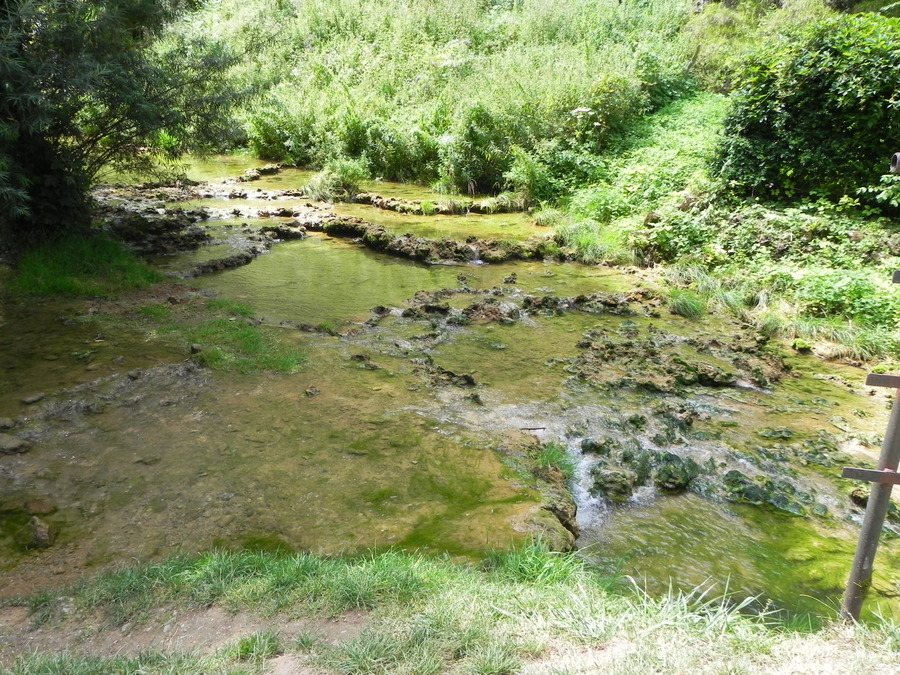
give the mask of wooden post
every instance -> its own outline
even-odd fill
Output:
[[[866,385],[893,388],[896,393],[883,443],[877,471],[849,468],[843,468],[842,477],[868,481],[873,483],[862,524],[858,543],[841,609],[841,617],[845,620],[857,622],[866,596],[871,585],[875,557],[881,532],[890,502],[893,485],[900,484],[900,475],[897,470],[900,459],[900,376],[871,374],[866,378]],[[900,270],[893,273],[893,283],[900,283]],[[900,152],[895,157],[900,161]]]

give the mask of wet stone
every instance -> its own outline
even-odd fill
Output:
[[[26,452],[29,447],[29,443],[23,439],[13,435],[0,433],[0,455],[20,454]]]
[[[631,498],[637,478],[632,472],[623,470],[602,467],[593,472],[593,485],[592,494],[605,497],[614,503],[625,503]]]
[[[655,485],[664,492],[675,493],[685,490],[693,479],[701,475],[701,468],[692,458],[683,458],[671,453],[660,453],[653,471],[653,480]]]
[[[26,405],[31,405],[36,403],[42,400],[46,397],[45,393],[41,392],[30,395],[22,399],[22,403]]]
[[[54,542],[58,533],[57,529],[37,516],[33,516],[29,522],[30,538],[29,548],[36,549],[40,549],[49,548]]]
[[[581,443],[581,449],[583,453],[602,455],[609,455],[611,452],[619,447],[619,443],[613,438],[608,436],[600,438],[585,438]]]
[[[8,418],[2,417],[0,420],[0,430],[7,430],[11,429],[15,426],[15,422],[12,418]]]

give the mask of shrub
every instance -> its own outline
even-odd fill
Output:
[[[360,191],[360,183],[368,178],[368,172],[364,164],[359,160],[341,159],[329,163],[324,170],[314,176],[303,189],[304,193],[311,199],[318,201],[352,201]]]
[[[798,282],[796,295],[803,312],[809,316],[822,318],[837,316],[855,320],[864,325],[874,327],[895,328],[900,317],[900,294],[890,289],[884,289],[874,282],[869,272],[850,270],[818,270],[807,274]]]
[[[775,197],[817,194],[836,196],[854,191],[858,186],[873,183],[883,171],[887,152],[900,144],[900,112],[896,103],[900,98],[900,20],[869,14],[829,18],[784,40],[770,43],[750,59],[741,75],[740,90],[733,109],[726,120],[724,140],[715,163],[722,177],[742,192]]]

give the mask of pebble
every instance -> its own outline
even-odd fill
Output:
[[[46,397],[46,394],[42,392],[33,394],[22,399],[22,403],[26,405],[30,405],[38,402],[42,400]]]

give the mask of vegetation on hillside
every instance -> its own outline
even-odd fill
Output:
[[[900,181],[884,171],[890,154],[900,148],[900,20],[892,3],[869,2],[852,15],[841,2],[789,0],[774,6],[757,0],[697,5],[689,0],[650,0],[638,3],[603,0],[479,0],[407,2],[348,0],[217,0],[190,12],[183,3],[43,3],[15,0],[4,14],[1,70],[8,83],[0,98],[0,199],[5,237],[31,238],[87,225],[86,186],[101,166],[141,166],[197,145],[222,148],[242,142],[263,158],[326,169],[309,187],[309,192],[339,199],[368,176],[431,183],[436,191],[489,192],[533,210],[537,222],[554,225],[556,245],[577,261],[678,266],[668,279],[771,333],[832,341],[832,354],[863,357],[900,356],[896,305],[887,282],[900,254],[900,237],[894,221],[900,206]],[[254,92],[236,112],[241,132],[229,125],[229,105]]]

